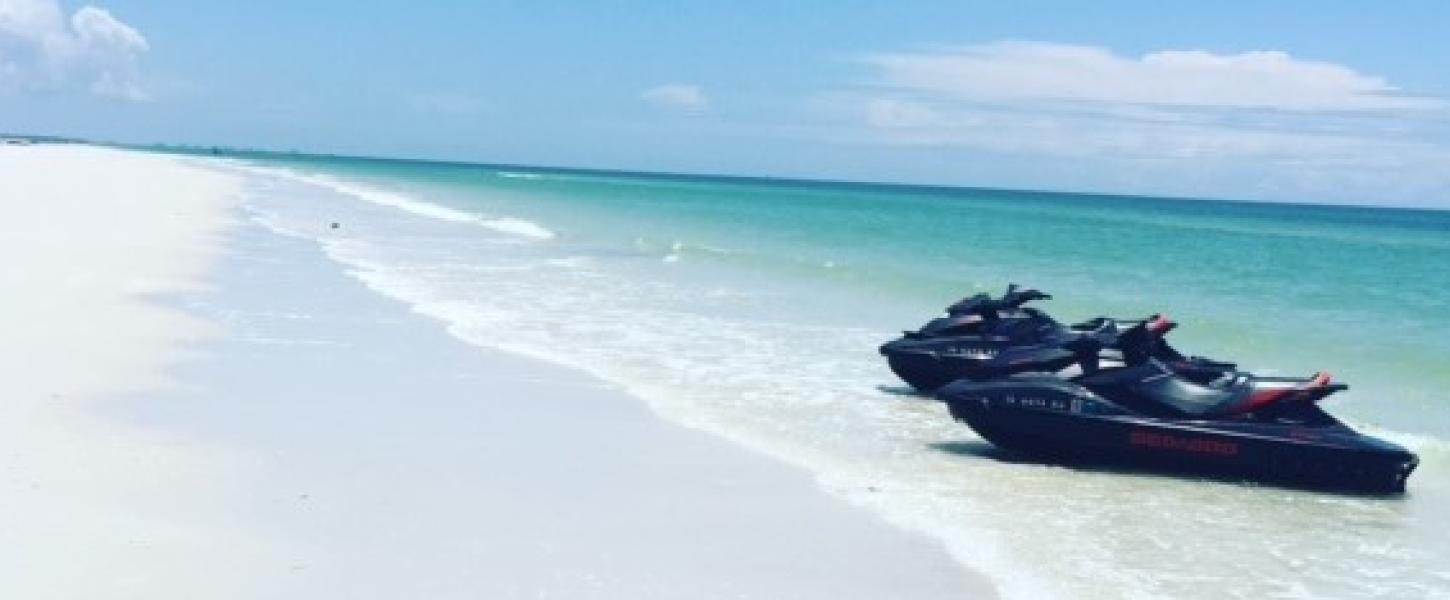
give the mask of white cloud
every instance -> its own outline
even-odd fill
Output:
[[[813,131],[814,138],[850,145],[883,146],[882,155],[932,157],[920,163],[961,164],[962,168],[930,174],[939,181],[975,185],[994,184],[1012,187],[1090,190],[1155,195],[1365,202],[1450,207],[1450,146],[1443,132],[1412,136],[1384,130],[1377,119],[1362,124],[1357,120],[1322,122],[1322,115],[1300,121],[1235,120],[1193,113],[1071,112],[844,92],[819,95],[809,107],[826,125]],[[994,169],[975,168],[984,162],[997,165]]]
[[[0,90],[43,91],[79,86],[94,94],[138,101],[147,97],[137,82],[137,61],[150,47],[145,37],[133,27],[115,18],[106,10],[88,5],[78,9],[67,21],[58,0],[0,0]]]
[[[1295,156],[1351,158],[1361,149],[1361,136],[1325,124],[1315,127],[1245,122],[1214,115],[1125,110],[1121,111],[1077,111],[1024,109],[1020,107],[954,104],[950,102],[848,93],[822,96],[816,107],[835,119],[862,124],[859,140],[898,145],[968,146],[1000,151],[1067,157],[1105,156],[1137,160],[1202,159]]]
[[[708,109],[710,105],[709,99],[698,86],[689,84],[671,83],[657,86],[644,91],[641,95],[642,99],[652,105],[665,109],[695,113],[702,112]]]
[[[872,98],[866,101],[865,109],[867,123],[874,127],[885,129],[910,129],[925,126],[939,126],[943,117],[936,111],[920,103],[898,98]]]
[[[1032,187],[1049,171],[1073,174],[1055,185],[1073,187],[1072,181],[1135,193],[1390,201],[1420,205],[1450,202],[1450,105],[1445,99],[1407,93],[1383,78],[1342,65],[1299,59],[1279,50],[1221,54],[1197,50],[1163,50],[1129,58],[1099,47],[1015,41],[939,48],[926,51],[867,54],[857,60],[870,69],[865,78],[815,95],[808,106],[818,123],[814,136],[840,143],[932,148],[933,161],[996,162],[1005,166],[1029,164],[1037,168],[1017,171],[1015,186]]]
[[[1363,74],[1343,65],[1298,59],[1282,51],[1265,50],[1221,55],[1201,50],[1164,50],[1129,58],[1100,47],[1021,41],[1010,41],[915,52],[871,54],[861,60],[878,69],[878,81],[882,86],[971,101],[1000,102],[1016,101],[1077,102],[1152,106],[1299,111],[1389,111],[1444,108],[1443,100],[1406,95],[1380,77]]]

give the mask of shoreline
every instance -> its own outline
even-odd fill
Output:
[[[172,501],[196,515],[199,544],[185,547],[196,564],[192,572],[117,576],[111,582],[128,597],[193,597],[198,590],[227,589],[234,598],[268,594],[363,597],[410,595],[534,597],[540,591],[568,597],[993,597],[992,584],[950,558],[939,542],[901,530],[821,489],[809,474],[723,440],[662,420],[641,401],[574,369],[466,344],[444,332],[444,327],[350,278],[310,240],[292,239],[240,221],[212,246],[223,252],[197,285],[162,287],[164,305],[225,330],[170,343],[184,362],[164,368],[173,386],[97,392],[99,423],[141,432],[198,455],[210,488]],[[145,568],[153,556],[122,549],[92,552],[133,559],[132,568]],[[21,596],[43,596],[35,580],[3,579]],[[12,556],[16,569],[36,561]]]

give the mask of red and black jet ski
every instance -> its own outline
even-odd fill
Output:
[[[988,381],[958,380],[938,390],[937,397],[947,403],[954,418],[964,422],[990,443],[1007,450],[1061,460],[1105,461],[1191,469],[1275,481],[1377,493],[1401,493],[1419,458],[1396,444],[1360,434],[1319,408],[1318,401],[1348,387],[1332,382],[1327,372],[1308,378],[1265,377],[1227,370],[1211,381],[1195,380],[1174,370],[1133,340],[1159,337],[1173,326],[1161,317],[1136,327],[1121,364],[1105,365],[1091,342],[1079,342],[1069,349],[1079,355],[1079,374],[1022,373]]]

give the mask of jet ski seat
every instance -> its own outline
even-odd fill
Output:
[[[1316,401],[1336,391],[1348,388],[1343,384],[1331,384],[1331,375],[1322,371],[1309,380],[1285,378],[1261,378],[1248,375],[1238,375],[1203,384],[1186,379],[1160,366],[1163,370],[1161,375],[1144,380],[1144,395],[1187,417],[1204,418],[1223,418],[1259,411],[1286,400],[1297,399]]]

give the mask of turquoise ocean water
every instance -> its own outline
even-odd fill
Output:
[[[668,419],[729,438],[808,470],[828,489],[904,527],[936,537],[963,562],[995,576],[1008,597],[1450,597],[1450,324],[1450,212],[645,175],[437,163],[271,155],[236,155],[222,161],[251,175],[248,215],[281,233],[315,239],[339,265],[371,287],[439,320],[464,342],[516,351],[586,370],[632,391]],[[1414,447],[1425,462],[1404,499],[1355,498],[1243,484],[1004,462],[982,455],[976,437],[932,402],[904,394],[875,351],[877,344],[926,320],[964,294],[1001,289],[1012,281],[1056,294],[1044,307],[1063,319],[1167,313],[1181,325],[1173,334],[1178,347],[1266,372],[1299,373],[1327,370],[1353,387],[1326,404],[1351,423]]]

